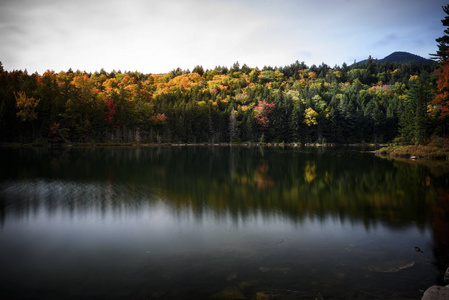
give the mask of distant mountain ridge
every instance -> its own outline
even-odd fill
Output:
[[[379,60],[379,62],[384,63],[384,62],[395,63],[405,63],[409,62],[421,64],[432,64],[436,62],[434,60],[428,59],[422,57],[411,53],[398,51],[392,53],[384,58]],[[366,63],[367,60],[363,60],[359,62],[357,63]],[[374,59],[372,60],[378,60],[376,59],[372,58]]]

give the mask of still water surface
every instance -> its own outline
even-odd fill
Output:
[[[2,299],[267,299],[312,299],[321,296],[325,299],[420,299],[424,290],[434,284],[442,284],[443,273],[449,263],[449,186],[447,165],[434,163],[429,166],[383,159],[354,148],[338,149],[203,147],[143,148],[0,149],[0,295]]]

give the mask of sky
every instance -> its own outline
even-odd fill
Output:
[[[65,71],[69,69],[93,72],[104,70],[138,71],[144,73],[167,73],[177,68],[192,70],[195,66],[200,65],[205,69],[212,69],[218,66],[230,67],[236,62],[258,68],[290,65],[296,61],[305,62],[308,66],[326,64],[330,66],[349,64],[370,57],[381,59],[395,51],[405,51],[427,58],[438,50],[435,39],[445,34],[441,21],[446,15],[442,9],[449,1],[445,0],[227,0],[48,0],[0,0],[0,59],[5,70],[26,70],[30,73],[43,74],[46,70]]]

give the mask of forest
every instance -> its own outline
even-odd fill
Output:
[[[88,143],[241,143],[245,142],[304,143],[373,143],[396,142],[414,144],[424,143],[434,135],[444,136],[447,123],[442,105],[435,101],[440,76],[436,64],[400,63],[381,62],[370,57],[362,63],[330,67],[326,64],[309,66],[297,61],[289,66],[253,68],[235,62],[231,68],[219,66],[211,70],[204,70],[202,66],[197,66],[191,71],[178,68],[166,74],[144,74],[137,72],[103,71],[92,73],[68,70],[59,72],[48,71],[43,74],[29,74],[25,71],[7,71],[0,65],[0,142]]]
[[[20,70],[6,71],[0,61],[0,142],[12,142],[45,144],[69,143],[302,143],[388,143],[422,145],[439,137],[446,137],[449,123],[449,4],[442,8],[446,15],[441,21],[446,28],[445,35],[436,39],[438,50],[434,57],[435,63],[379,61],[371,58],[355,64],[330,67],[325,64],[308,66],[300,61],[284,67],[265,66],[261,69],[236,62],[230,67],[218,66],[210,70],[198,65],[191,71],[178,68],[166,74],[145,74],[138,72],[106,71],[102,69],[94,73],[69,70],[57,73],[49,69],[43,75]]]

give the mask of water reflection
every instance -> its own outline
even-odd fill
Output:
[[[26,213],[40,205],[47,206],[50,214],[56,205],[68,209],[85,209],[109,206],[113,209],[137,207],[145,202],[152,202],[156,198],[165,199],[166,203],[174,207],[190,207],[199,213],[205,209],[212,210],[218,215],[228,212],[245,217],[251,211],[260,210],[268,214],[279,211],[297,220],[310,215],[326,216],[330,215],[353,220],[362,220],[367,224],[381,222],[399,226],[412,222],[423,227],[431,222],[432,216],[431,204],[438,201],[438,196],[447,192],[447,181],[446,176],[432,174],[423,166],[396,163],[353,151],[349,156],[336,152],[318,154],[312,151],[266,149],[212,148],[190,148],[84,149],[74,149],[53,153],[42,150],[20,149],[18,153],[10,151],[9,160],[2,163],[15,166],[4,168],[0,178],[6,178],[1,186],[3,210],[12,210],[15,214]]]
[[[257,293],[313,299],[321,292],[335,298],[370,299],[397,296],[419,298],[419,290],[439,282],[439,273],[448,263],[449,209],[447,165],[439,164],[437,168],[382,159],[353,149],[338,150],[207,147],[162,148],[30,149],[1,149],[0,192],[0,241],[3,246],[0,262],[9,275],[0,275],[0,281],[8,283],[0,292],[12,297],[23,289],[23,298],[76,297],[141,298],[255,298]],[[33,281],[24,286],[18,283],[22,277],[21,267]],[[53,287],[52,281],[59,282],[60,288]],[[91,286],[85,282],[84,278],[90,278]],[[413,250],[418,245],[423,253]]]

